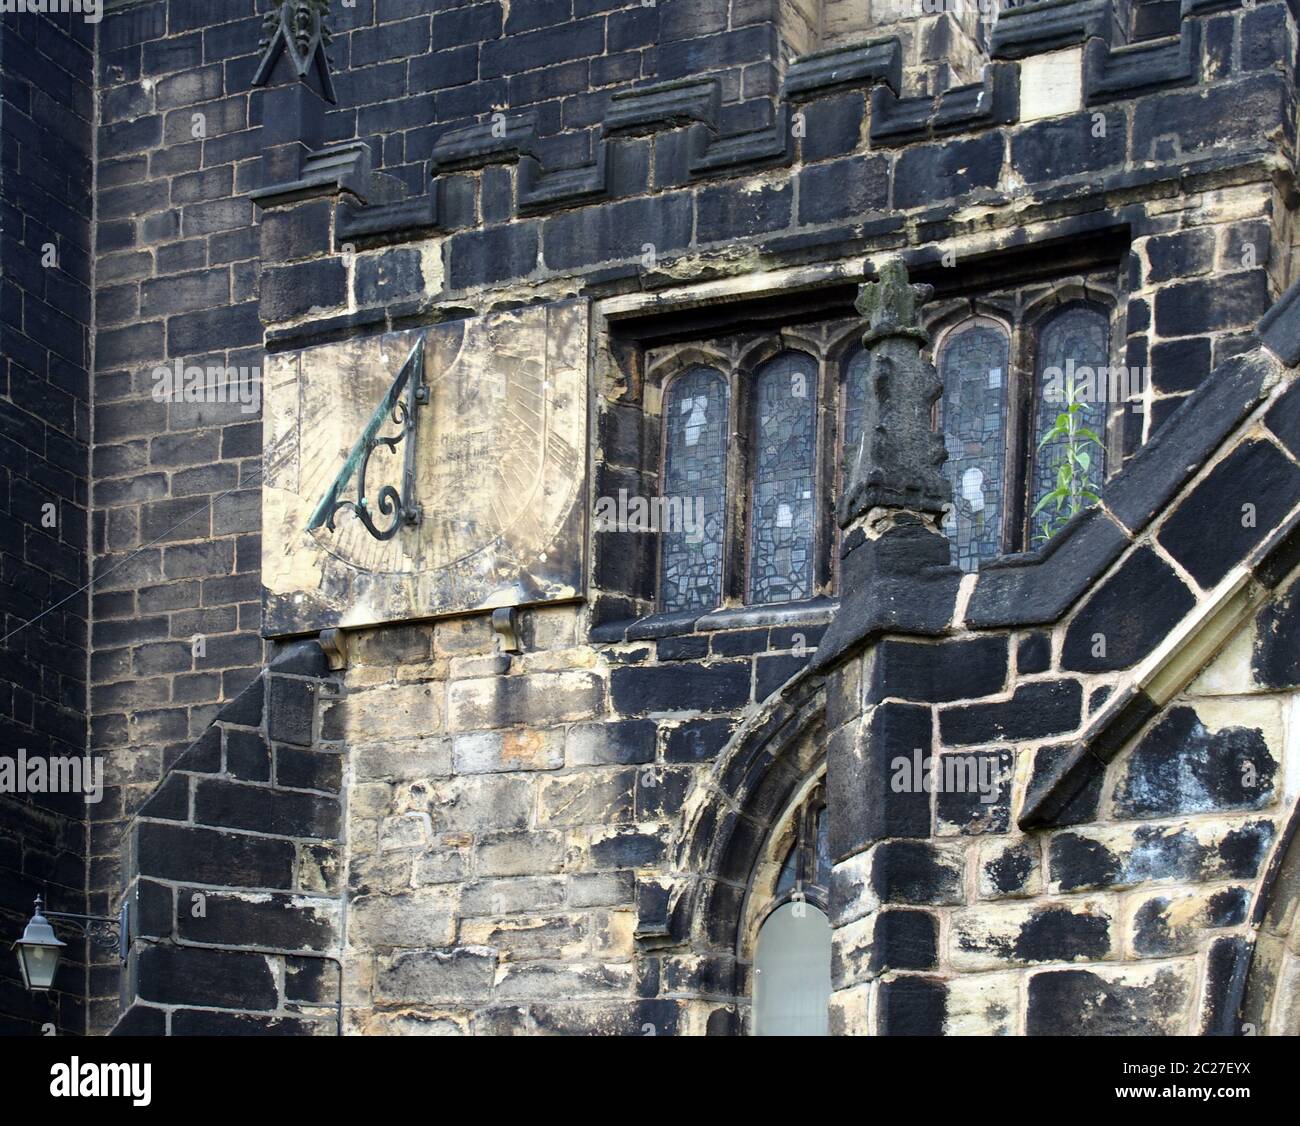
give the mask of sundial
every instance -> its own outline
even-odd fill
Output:
[[[269,358],[266,384],[263,570],[266,634],[279,635],[578,598],[582,585],[586,465],[587,303],[567,301],[440,324],[430,328],[332,344]]]

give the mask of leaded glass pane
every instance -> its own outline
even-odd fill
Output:
[[[942,432],[949,457],[944,468],[953,490],[953,506],[943,524],[950,540],[953,564],[968,572],[1000,554],[1003,517],[1009,340],[1005,329],[995,322],[973,318],[949,333],[941,348],[939,370],[944,389],[941,405]]]
[[[808,598],[812,594],[816,512],[815,492],[817,367],[814,360],[801,353],[784,353],[765,365],[756,378],[754,388],[755,440],[749,566],[749,603],[768,604]]]
[[[660,530],[661,560],[660,601],[663,611],[716,608],[722,596],[728,411],[728,385],[722,376],[712,369],[697,366],[672,380],[664,399],[665,455],[661,486],[662,496],[682,502],[680,511],[691,518]]]
[[[1064,442],[1055,439],[1039,450],[1039,444],[1066,406],[1066,389],[1072,381],[1084,403],[1081,412],[1083,424],[1104,438],[1109,376],[1109,319],[1104,312],[1092,306],[1077,303],[1055,314],[1039,332],[1037,355],[1036,390],[1032,452],[1033,456],[1030,496],[1030,511],[1056,486],[1058,472],[1065,459]],[[1105,449],[1089,443],[1087,450],[1091,463],[1085,475],[1087,485],[1099,494],[1105,478]],[[1031,520],[1031,539],[1041,538],[1050,512],[1046,510]]]
[[[850,362],[845,379],[844,392],[843,423],[840,482],[841,496],[846,492],[856,460],[862,433],[863,413],[869,357],[865,350],[859,350]]]

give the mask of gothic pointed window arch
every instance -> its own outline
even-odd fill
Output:
[[[827,814],[823,788],[819,784],[808,799],[799,805],[792,816],[793,835],[764,909],[755,944],[753,983],[753,1031],[755,1035],[827,1035],[829,1030],[829,1002],[831,990],[831,928],[828,916],[830,865]]]
[[[664,611],[709,610],[719,605],[723,595],[725,544],[729,390],[726,379],[715,369],[700,365],[682,372],[669,383],[663,401],[664,445],[660,496],[675,503],[661,511],[681,513],[681,519],[660,530],[659,603]]]
[[[747,601],[753,604],[789,602],[810,598],[814,592],[817,533],[817,399],[818,371],[816,361],[804,352],[786,351],[766,362],[757,372],[752,387],[753,446],[750,504]]]
[[[937,367],[943,388],[938,414],[948,458],[943,469],[952,486],[953,505],[944,523],[952,548],[952,562],[967,572],[998,556],[1002,551],[1005,504],[1010,336],[1003,323],[985,316],[972,316],[958,323],[940,339]]]
[[[832,518],[859,453],[870,369],[860,318],[840,316],[777,328],[742,326],[730,335],[687,341],[676,337],[644,351],[647,385],[661,385],[659,500],[675,504],[662,513],[700,514],[698,526],[655,528],[657,545],[646,552],[646,570],[657,567],[653,583],[642,584],[643,569],[619,591],[640,602],[648,585],[661,614],[810,604],[837,593],[842,533]],[[953,565],[969,572],[1005,554],[1033,550],[1064,523],[1060,513],[1032,511],[1056,483],[1065,452],[1059,438],[1043,443],[1062,408],[1060,393],[1069,376],[1077,376],[1086,400],[1083,417],[1100,441],[1087,449],[1088,503],[1137,445],[1142,428],[1131,423],[1144,410],[1143,374],[1109,365],[1113,334],[1122,331],[1119,298],[1123,283],[1111,271],[1100,269],[1048,283],[1030,279],[971,296],[956,295],[936,302],[929,316],[933,360],[943,391],[932,421],[944,441],[954,506],[945,519]],[[613,552],[622,571],[629,570],[625,555]]]
[[[1045,527],[1050,511],[1034,514],[1034,509],[1055,486],[1066,459],[1065,444],[1057,439],[1042,445],[1061,412],[1067,408],[1071,393],[1078,399],[1078,412],[1083,425],[1099,435],[1100,444],[1088,443],[1084,448],[1085,460],[1081,475],[1088,488],[1099,495],[1107,474],[1106,424],[1109,405],[1110,321],[1107,310],[1091,302],[1077,301],[1053,311],[1038,324],[1036,336],[1028,499],[1030,547],[1046,538]]]

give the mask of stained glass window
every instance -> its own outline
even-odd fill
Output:
[[[1030,512],[1055,486],[1058,472],[1065,459],[1063,443],[1055,439],[1039,450],[1039,443],[1065,408],[1067,388],[1073,383],[1084,405],[1081,413],[1084,425],[1104,436],[1108,397],[1109,367],[1109,319],[1105,312],[1093,305],[1073,304],[1052,315],[1038,333],[1034,418],[1031,453]],[[1085,477],[1090,488],[1099,493],[1105,478],[1105,449],[1089,444],[1090,465]],[[1031,540],[1041,536],[1047,511],[1032,520]]]
[[[754,604],[779,603],[812,597],[817,508],[815,498],[817,365],[806,353],[786,352],[769,361],[758,373],[753,388],[754,443],[748,601]]]
[[[830,885],[831,867],[829,840],[829,823],[823,789],[819,786],[812,796],[794,815],[795,838],[789,848],[781,867],[774,890],[775,898],[796,890],[811,894],[816,898],[823,898]]]
[[[973,318],[956,327],[942,342],[938,367],[944,390],[940,407],[941,429],[949,457],[943,469],[952,485],[953,507],[945,520],[945,529],[950,539],[953,564],[969,572],[1000,554],[1004,498],[1009,336],[999,323],[983,318]]]
[[[723,375],[710,368],[696,366],[672,380],[664,398],[665,453],[661,495],[676,503],[662,506],[664,514],[678,513],[680,518],[660,528],[661,573],[660,600],[662,611],[713,609],[722,598],[725,519],[725,501],[729,392]]]

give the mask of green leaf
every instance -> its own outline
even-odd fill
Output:
[[[1033,511],[1032,515],[1036,515],[1049,504],[1054,501],[1059,501],[1063,496],[1060,490],[1053,490],[1040,499]]]

